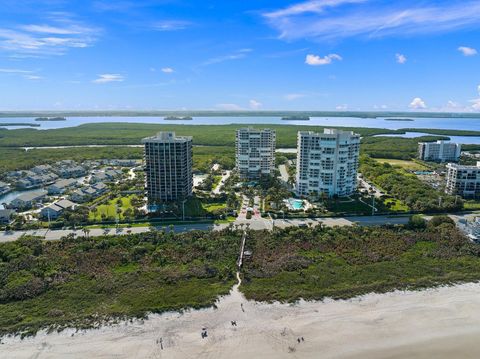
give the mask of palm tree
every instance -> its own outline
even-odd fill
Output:
[[[84,227],[82,230],[84,234],[85,238],[86,238],[88,239],[90,231],[88,228]]]

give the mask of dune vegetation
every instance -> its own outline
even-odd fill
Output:
[[[426,225],[424,220],[418,217],[411,221],[410,227],[361,227],[323,228],[319,226],[312,228],[290,228],[272,232],[250,232],[247,249],[253,252],[253,257],[245,262],[241,289],[248,299],[263,301],[295,301],[302,298],[308,300],[320,300],[326,298],[343,299],[373,292],[382,293],[398,289],[414,289],[454,283],[480,280],[480,247],[466,239],[456,228],[452,220],[447,217],[437,217]]]
[[[44,241],[34,238],[23,238],[18,241],[0,244],[0,336],[9,333],[32,334],[42,328],[59,329],[69,326],[80,328],[94,327],[103,323],[123,318],[142,317],[148,314],[187,308],[199,308],[213,305],[218,296],[228,293],[235,280],[236,262],[241,234],[226,231],[222,232],[193,232],[181,234],[166,233],[160,230],[148,233],[115,237],[77,238],[69,237],[59,241]]]

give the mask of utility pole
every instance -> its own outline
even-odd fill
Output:
[[[372,197],[372,216],[376,215],[375,214],[375,195],[373,192]]]
[[[120,214],[118,212],[118,206],[119,205],[115,204],[115,218],[116,226],[118,229],[119,220],[119,216]]]
[[[185,221],[185,204],[187,200],[188,199],[186,199],[182,201],[182,220]]]

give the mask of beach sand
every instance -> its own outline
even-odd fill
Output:
[[[168,313],[161,315],[150,315],[148,320],[123,323],[85,331],[66,330],[60,333],[47,334],[43,332],[32,338],[5,338],[0,346],[0,358],[229,358],[370,358],[480,358],[480,284],[466,284],[420,291],[372,294],[344,301],[302,302],[293,305],[275,303],[269,304],[246,301],[235,286],[231,294],[220,299],[216,309],[194,310],[183,313]],[[209,336],[203,340],[201,334],[204,326]],[[232,326],[231,321],[236,321],[238,326]]]

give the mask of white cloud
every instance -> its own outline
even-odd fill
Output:
[[[390,36],[404,36],[447,32],[461,29],[480,28],[480,2],[472,0],[459,2],[454,1],[450,2],[432,3],[422,2],[418,5],[407,2],[387,2],[374,4],[370,1],[326,0],[310,0],[282,9],[269,12],[263,14],[268,23],[279,32],[279,37],[286,40],[311,38],[324,39],[339,39],[360,36],[371,38]]]
[[[472,109],[479,111],[480,111],[480,99],[477,99],[469,101],[472,103]]]
[[[189,27],[192,24],[188,21],[178,20],[163,20],[161,21],[157,21],[157,22],[153,24],[153,29],[159,31],[172,31],[183,30]]]
[[[118,82],[123,82],[124,80],[124,76],[119,74],[101,74],[97,76],[99,77],[91,82],[96,83],[98,83],[103,84],[101,83]]]
[[[405,55],[397,53],[395,56],[396,58],[397,63],[401,64],[405,64],[407,61],[407,59]]]
[[[339,6],[343,4],[354,3],[362,3],[368,0],[311,0],[292,5],[283,9],[278,10],[263,14],[265,17],[272,18],[279,18],[306,13],[321,13],[327,8],[335,7]]]
[[[308,54],[306,57],[305,62],[306,64],[314,66],[318,66],[331,64],[333,60],[338,60],[338,61],[342,60],[342,57],[337,54],[330,54],[323,57],[317,56],[319,55]]]
[[[0,28],[0,50],[11,53],[16,57],[23,57],[43,55],[59,55],[63,54],[70,48],[83,48],[92,45],[96,40],[100,30],[74,20],[70,16],[62,15],[57,15],[50,20],[54,22],[50,24],[36,24],[20,25],[16,27],[6,27]]]
[[[34,71],[20,69],[12,68],[0,68],[0,73],[13,74],[28,74],[33,72]]]
[[[35,71],[19,69],[15,68],[0,68],[0,74],[12,75],[16,76],[20,76],[28,80],[38,80],[43,79],[43,77],[36,74],[35,75]]]
[[[456,102],[451,100],[449,100],[446,107],[449,109],[458,109],[462,107]]]
[[[471,107],[473,110],[480,111],[480,98],[475,99],[471,100],[468,102],[472,103]],[[477,88],[478,95],[480,96],[480,85],[478,85]]]
[[[174,71],[174,69],[170,67],[165,67],[160,70],[164,73],[173,73]]]
[[[41,25],[29,24],[31,25],[26,25],[19,27],[23,30],[28,32],[37,33],[53,34],[60,35],[64,35],[81,34],[82,32],[89,31],[89,29],[80,26],[74,25],[76,26],[62,27],[47,25]]]
[[[410,108],[415,109],[424,109],[427,107],[425,102],[421,98],[417,97],[413,99],[409,106]]]
[[[262,107],[262,103],[258,102],[257,100],[251,99],[249,102],[249,107],[254,110],[257,110],[261,108]]]
[[[251,49],[246,48],[244,49],[240,49],[230,54],[216,57],[212,58],[209,59],[202,64],[202,66],[207,66],[209,65],[221,63],[227,61],[242,59],[246,57],[248,53],[252,51]]]
[[[473,48],[464,46],[460,46],[459,48],[458,46],[458,51],[459,51],[465,56],[473,56],[477,54],[477,50]]]
[[[348,105],[346,104],[341,104],[343,105],[338,105],[336,106],[336,110],[340,111],[344,111],[348,109]]]
[[[284,99],[288,101],[292,101],[300,98],[305,97],[305,94],[295,93],[292,93],[284,95]]]
[[[38,80],[42,80],[43,78],[42,76],[34,75],[24,75],[24,77],[25,79],[34,81]]]
[[[239,111],[244,110],[242,107],[236,104],[230,103],[224,103],[220,104],[217,104],[215,107],[218,109],[228,111]]]

